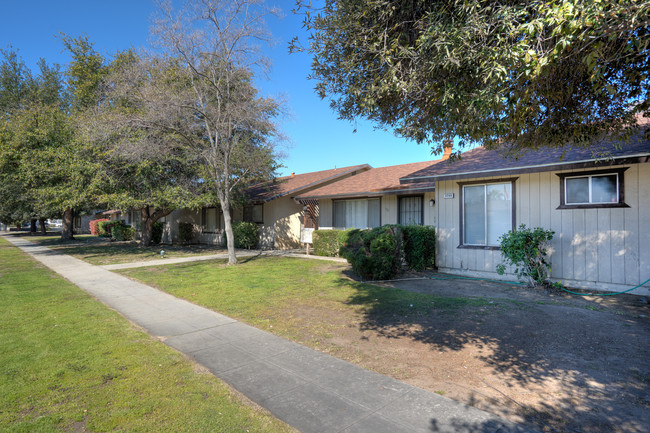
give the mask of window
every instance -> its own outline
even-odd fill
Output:
[[[220,213],[217,208],[211,207],[213,208],[204,208],[202,214],[202,224],[204,233],[215,233],[219,231],[220,227]]]
[[[252,222],[262,224],[263,222],[263,204],[256,204],[254,205],[244,206],[243,219],[246,222]]]
[[[560,197],[561,203],[559,209],[584,208],[613,207],[628,207],[624,202],[624,190],[623,185],[625,168],[621,169],[604,171],[593,171],[578,173],[571,173],[557,174],[560,178]]]
[[[413,196],[409,197],[399,197],[399,209],[398,220],[400,224],[409,225],[423,225],[423,196]]]
[[[495,247],[499,245],[499,237],[512,229],[514,225],[513,199],[514,179],[506,182],[483,184],[461,184],[461,246]]]
[[[334,227],[341,228],[357,228],[359,229],[372,228],[380,226],[380,198],[374,199],[342,200],[333,201],[333,219]]]

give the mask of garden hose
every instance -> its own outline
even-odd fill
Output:
[[[453,276],[449,275],[444,277],[438,277],[430,276],[429,279],[441,280],[460,279],[480,281],[484,281],[500,283],[506,283],[510,284],[523,285],[527,283],[520,282],[499,280],[468,277],[458,276]],[[644,282],[630,289],[624,291],[613,293],[600,293],[596,294],[592,293],[580,293],[571,291],[561,286],[559,287],[564,291],[575,295],[584,296],[610,296],[622,294],[627,293],[645,285],[650,282],[650,278]]]
[[[638,288],[644,285],[649,282],[650,282],[650,278],[644,282],[630,289],[624,291],[613,293],[596,294],[592,293],[579,293],[571,291],[563,287],[561,287],[562,290],[575,295],[584,296],[610,296],[622,294],[629,292]]]
[[[517,285],[523,285],[527,283],[513,281],[497,280],[469,277],[457,276],[447,275],[449,276],[441,277],[437,277],[431,276],[428,278],[438,280],[460,279],[480,281],[484,281],[500,283],[507,283]]]

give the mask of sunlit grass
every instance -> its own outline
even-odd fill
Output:
[[[166,258],[173,258],[225,253],[226,249],[216,245],[153,245],[149,247],[143,247],[134,242],[112,242],[107,238],[90,235],[75,235],[75,240],[62,242],[58,236],[52,236],[24,235],[25,239],[50,248],[61,253],[67,254],[96,265],[104,265],[161,259],[160,251],[164,249]]]
[[[289,427],[264,412],[248,405],[237,397],[212,375],[198,373],[193,365],[180,354],[132,327],[122,316],[110,310],[0,238],[0,381],[0,431],[31,432],[69,431],[220,432],[271,432],[292,431]]]
[[[357,282],[346,277],[347,265],[325,261],[275,257],[242,258],[237,266],[227,266],[224,261],[200,262],[123,270],[118,272],[164,290],[174,295],[191,301],[263,329],[294,339],[304,334],[325,337],[333,331],[327,317],[336,314],[370,316],[378,320],[410,315],[452,312],[466,306],[486,305],[488,301],[478,298],[465,298],[443,297],[406,291]],[[297,315],[304,314],[305,310],[319,311],[308,320],[294,320]]]

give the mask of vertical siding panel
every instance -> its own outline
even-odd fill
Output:
[[[548,202],[541,202],[541,191],[543,188],[540,184],[541,178],[540,173],[533,173],[529,175],[530,191],[530,214],[529,219],[530,223],[530,227],[541,227],[541,221],[540,208],[543,203],[548,207]]]
[[[551,186],[551,176],[554,175],[550,172],[540,173],[539,182],[540,187],[539,192],[538,208],[539,214],[539,226],[545,229],[549,229],[551,226],[551,213],[553,208],[558,207],[551,200],[551,194],[550,190]]]
[[[585,242],[586,274],[585,279],[588,281],[598,281],[598,211],[595,209],[587,209],[585,212],[585,232],[586,238]]]
[[[531,188],[530,175],[526,174],[518,179],[516,187],[517,189],[518,212],[516,215],[516,225],[525,224],[530,227],[530,214]]]
[[[459,188],[456,182],[450,181],[449,183],[448,192],[455,192],[455,199],[447,199],[449,208],[448,221],[447,223],[450,230],[450,238],[449,242],[451,246],[450,251],[452,255],[450,262],[453,268],[461,269],[461,262],[460,251],[457,247],[460,243],[459,234],[460,221],[459,216],[459,203],[460,199],[459,194]],[[456,226],[455,230],[452,228]]]
[[[638,243],[639,247],[639,261],[640,283],[650,278],[650,186],[650,164],[646,163],[639,166],[639,185],[644,187],[639,187],[639,198],[638,202],[639,210],[639,223],[638,227],[639,239]]]
[[[561,228],[560,232],[562,248],[562,271],[561,278],[566,279],[573,279],[573,256],[574,254],[572,245],[573,231],[573,210],[563,210],[561,213]]]
[[[612,274],[611,278],[613,283],[621,284],[625,284],[625,261],[624,257],[625,253],[624,230],[625,228],[624,209],[620,208],[611,209],[611,254]]]
[[[454,267],[454,260],[455,250],[453,229],[454,225],[453,218],[454,208],[456,200],[446,199],[442,199],[443,194],[453,192],[452,182],[448,181],[441,182],[442,187],[438,195],[439,202],[436,204],[441,207],[440,218],[438,222],[439,226],[442,227],[442,237],[441,245],[444,245],[443,258],[443,267]]]
[[[642,282],[640,280],[639,243],[639,234],[640,230],[639,221],[639,181],[640,169],[639,165],[633,165],[625,174],[625,201],[630,207],[624,209],[625,227],[625,283],[631,285],[636,285]],[[645,244],[647,249],[649,244]]]
[[[612,275],[611,268],[611,214],[610,209],[602,209],[598,209],[598,269],[599,273],[598,277],[598,281],[603,282],[611,282]]]
[[[562,215],[567,211],[563,211],[556,209],[560,204],[559,178],[555,174],[551,174],[549,181],[550,205],[550,223],[549,227],[555,232],[554,238],[551,243],[552,247],[551,261],[552,265],[551,276],[554,278],[562,278],[563,272],[563,263],[564,259],[563,252],[562,221]]]
[[[585,227],[585,210],[579,209],[572,212],[573,216],[573,270],[574,274],[573,278],[577,280],[584,280],[585,278],[586,259],[585,248],[585,240],[586,236]]]

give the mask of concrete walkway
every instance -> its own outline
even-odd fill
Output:
[[[279,418],[304,433],[348,432],[387,433],[411,432],[488,433],[523,433],[532,431],[505,421],[495,416],[438,395],[372,372],[265,332],[104,269],[36,245],[18,237],[6,235],[6,239],[87,292],[177,350],[184,353]]]
[[[116,264],[99,266],[107,270],[114,270],[163,265],[181,263],[220,259],[227,259],[228,255],[224,253],[219,254],[201,255],[176,258],[170,258],[150,260]],[[347,260],[337,257],[329,257],[309,255],[294,252],[290,252],[279,250],[237,250],[236,254],[238,258],[259,256],[257,255],[274,256],[291,257],[311,259],[332,261],[336,262],[347,263]]]

